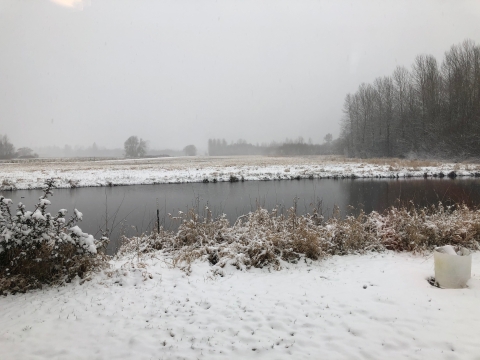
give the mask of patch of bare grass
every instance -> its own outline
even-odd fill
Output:
[[[403,168],[407,168],[417,170],[423,167],[432,167],[441,165],[441,162],[437,161],[427,160],[409,159],[391,158],[370,158],[366,159],[356,158],[350,158],[345,160],[348,162],[357,163],[361,163],[377,165],[382,166],[388,166],[390,171],[397,170]]]

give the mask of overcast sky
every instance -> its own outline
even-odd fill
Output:
[[[372,82],[376,76],[390,75],[397,65],[410,66],[416,54],[430,53],[440,60],[451,45],[468,38],[480,43],[480,1],[386,1],[228,0],[88,0],[0,0],[0,134],[7,134],[16,146],[70,145],[120,147],[129,135],[137,135],[149,141],[151,148],[182,148],[190,142],[205,150],[207,138],[244,139],[251,142],[267,142],[300,136],[320,143],[327,132],[338,137],[344,97],[364,82]]]

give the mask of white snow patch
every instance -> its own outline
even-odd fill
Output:
[[[70,188],[73,182],[78,187],[173,183],[186,183],[201,182],[205,180],[229,181],[231,176],[246,180],[284,180],[298,178],[354,177],[361,178],[386,177],[420,177],[443,173],[446,177],[452,170],[459,176],[480,176],[480,167],[472,164],[434,163],[435,165],[410,167],[408,161],[398,160],[398,164],[393,167],[389,164],[392,160],[386,159],[384,163],[374,163],[362,162],[346,159],[321,156],[301,157],[281,157],[239,156],[237,157],[207,157],[124,160],[69,162],[50,162],[2,164],[2,174],[7,185],[0,185],[0,189],[28,189],[43,188],[46,179],[52,178],[56,179],[56,186],[62,188]]]
[[[37,220],[44,220],[44,221],[46,220],[45,217],[44,217],[39,209],[38,209],[33,213],[32,217]]]
[[[160,254],[156,259],[145,260],[145,267],[131,268],[130,259],[111,262],[115,270],[111,277],[101,273],[81,286],[78,279],[64,287],[44,289],[14,296],[0,297],[0,358],[5,360],[16,359],[152,359],[243,359],[250,358],[273,359],[388,359],[392,358],[429,359],[472,359],[477,357],[480,340],[480,254],[474,253],[472,277],[466,289],[448,290],[432,287],[425,279],[433,274],[433,258],[401,254],[386,253],[360,256],[333,257],[323,261],[302,263],[280,271],[254,270],[243,272],[230,267],[222,269],[222,276],[214,275],[206,262],[193,264],[191,276],[168,266]]]
[[[76,209],[74,209],[75,216],[81,221],[82,219],[83,221],[83,213],[82,213]]]
[[[42,206],[50,205],[51,204],[50,200],[46,199],[40,199],[39,204],[40,202],[41,207]]]

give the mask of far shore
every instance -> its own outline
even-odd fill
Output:
[[[22,161],[0,163],[0,190],[38,189],[43,187],[44,181],[49,178],[55,178],[59,188],[174,183],[217,182],[229,182],[260,180],[287,180],[331,178],[338,179],[373,178],[432,178],[480,177],[480,164],[467,162],[455,163],[436,160],[417,160],[390,158],[354,159],[336,155],[329,156],[307,156],[285,157],[255,156],[236,156],[214,157],[203,156],[189,157],[170,157],[131,159],[77,159],[73,158],[51,159],[30,159]]]

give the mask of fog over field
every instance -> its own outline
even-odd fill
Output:
[[[480,359],[480,0],[0,0],[0,360],[52,359],[232,359]]]
[[[90,146],[94,143],[111,148],[120,148],[131,134],[149,141],[150,149],[181,148],[190,143],[205,150],[208,138],[225,138],[228,142],[242,138],[254,143],[301,137],[320,143],[327,133],[339,136],[343,102],[346,94],[355,91],[362,82],[372,82],[375,77],[391,74],[397,65],[410,66],[417,54],[427,53],[439,58],[453,45],[467,38],[480,42],[480,3],[476,1],[370,1],[366,2],[350,1],[201,1],[45,0],[33,1],[1,0],[0,8],[0,133],[8,135],[16,147],[27,146],[31,147],[75,145]]]

